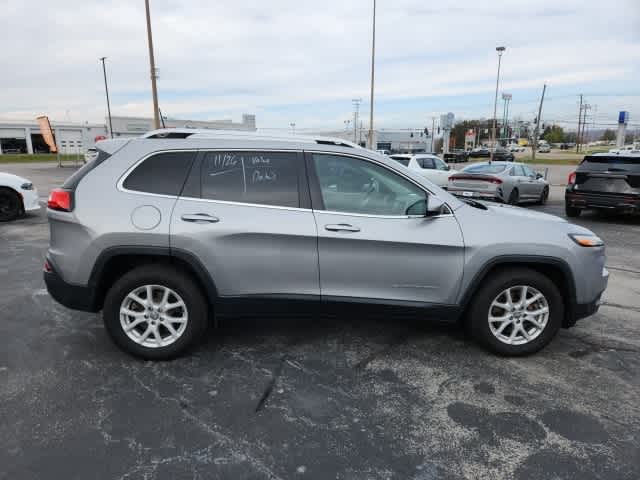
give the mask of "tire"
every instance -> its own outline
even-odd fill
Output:
[[[498,271],[490,276],[476,294],[469,307],[466,320],[469,332],[482,346],[499,355],[508,356],[520,356],[533,354],[543,348],[554,338],[561,326],[564,313],[564,306],[561,294],[553,282],[543,274],[527,268],[511,268]],[[494,305],[494,300],[503,299],[502,292],[511,287],[517,292],[522,290],[521,286],[527,286],[527,299],[531,300],[539,292],[544,300],[538,300],[523,310],[514,309],[511,320],[491,324],[498,330],[503,324],[507,323],[502,333],[497,335],[492,332],[489,319],[491,314],[501,316],[504,311]],[[535,318],[544,324],[539,329],[522,313],[546,308],[549,310],[545,321],[541,315]],[[506,343],[502,336],[510,336],[516,330],[513,344]],[[512,293],[513,303],[517,305],[519,299]],[[524,339],[524,333],[527,329],[531,340]]]
[[[519,199],[519,193],[517,188],[513,188],[509,196],[508,201],[507,203],[511,205],[518,205]]]
[[[538,200],[537,204],[540,205],[545,205],[547,202],[549,194],[549,190],[548,187],[545,187],[541,193],[540,199]]]
[[[22,201],[18,194],[13,190],[9,188],[0,188],[0,222],[5,222],[13,220],[21,215],[23,208]]]
[[[103,320],[107,331],[116,345],[129,354],[147,360],[169,360],[182,355],[194,346],[204,336],[208,323],[208,304],[201,290],[191,277],[180,270],[169,266],[148,264],[131,270],[118,279],[108,291],[104,301]],[[136,292],[139,299],[146,300],[147,285],[151,287],[155,307],[150,310],[145,308],[144,304],[131,300],[130,293]],[[178,304],[180,299],[185,307],[179,306],[164,310],[161,303]],[[126,307],[128,311],[135,310],[135,316],[121,315],[121,307]],[[130,327],[140,320],[138,325],[131,329],[129,333],[125,332],[123,322]],[[171,291],[165,303],[159,298],[165,291]],[[170,323],[175,334],[171,333],[165,323]],[[143,340],[148,329],[153,332]],[[158,336],[162,339],[158,345]]]
[[[567,217],[579,217],[581,213],[581,209],[574,207],[568,206],[570,205],[565,204],[565,212]]]

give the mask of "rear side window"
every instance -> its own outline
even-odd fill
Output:
[[[176,196],[180,194],[184,183],[197,152],[162,152],[154,155],[146,159],[133,170],[123,183],[123,187],[130,190],[148,193]]]
[[[430,158],[421,158],[423,159],[418,159],[418,162],[423,169],[435,169],[434,160]]]
[[[240,152],[225,152],[218,151],[205,153],[202,163],[201,178],[201,197],[206,199],[290,207],[299,207],[299,168],[298,155],[293,152],[274,152],[262,151]]]
[[[515,165],[512,169],[510,173],[511,176],[526,176],[524,169],[519,165]]]
[[[408,166],[410,161],[410,158],[400,157],[395,157],[393,156],[389,158],[391,158],[401,164],[405,166]]]

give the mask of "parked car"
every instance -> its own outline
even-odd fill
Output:
[[[444,161],[435,155],[429,154],[417,154],[413,155],[407,154],[393,154],[390,158],[409,168],[419,172],[420,173],[438,186],[446,188],[448,184],[448,179],[451,174],[456,173],[456,170],[452,170]]]
[[[28,211],[36,210],[40,208],[38,193],[32,182],[29,180],[12,174],[0,172],[0,222],[4,222],[13,220]]]
[[[585,209],[594,209],[607,212],[629,212],[636,213],[640,212],[640,154],[615,154],[601,153],[586,156],[574,172],[569,175],[568,182],[565,193],[565,210],[568,217],[577,217]]]
[[[502,147],[496,147],[495,152],[494,151],[492,160],[495,161],[499,161],[512,162],[515,160],[515,156],[508,150]]]
[[[473,158],[490,157],[491,155],[491,151],[489,148],[483,147],[476,147],[469,152],[469,157]]]
[[[511,144],[508,146],[508,150],[511,152],[523,152],[525,151],[525,147],[521,145],[517,144]]]
[[[455,149],[450,152],[443,154],[443,158],[446,163],[463,163],[468,161],[469,154],[470,153],[463,149]]]
[[[540,144],[538,147],[537,151],[540,153],[549,153],[551,152],[551,148],[550,145],[546,144]]]
[[[597,310],[608,281],[603,242],[589,230],[547,214],[455,198],[414,170],[342,139],[307,137],[277,137],[233,132],[184,129],[185,138],[158,138],[166,130],[151,132],[140,138],[101,141],[98,156],[49,194],[48,213],[51,235],[44,265],[44,280],[51,297],[71,309],[102,312],[106,330],[117,345],[129,353],[147,359],[169,359],[184,353],[200,340],[212,317],[252,313],[299,315],[301,311],[342,311],[347,304],[390,314],[402,309],[426,319],[463,320],[473,335],[486,347],[502,355],[528,355],[549,343],[561,327],[569,327]]]
[[[19,148],[9,147],[3,147],[2,150],[3,153],[8,154],[21,154],[22,152],[23,151]]]
[[[521,163],[505,162],[483,162],[467,166],[458,173],[449,177],[448,191],[453,194],[465,197],[497,201],[514,205],[524,202],[535,202],[539,204],[546,203],[549,193],[549,185],[542,175],[533,171],[530,167]]]
[[[608,150],[610,154],[626,154],[631,153],[636,154],[640,154],[640,145],[626,145],[620,148],[612,149]]]

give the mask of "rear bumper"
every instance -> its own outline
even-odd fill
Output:
[[[568,189],[565,193],[565,202],[567,206],[578,208],[585,208],[604,209],[621,211],[640,212],[640,195],[617,194],[584,192],[576,192]]]
[[[499,195],[500,192],[496,190],[492,191],[478,191],[464,188],[454,187],[450,185],[445,189],[453,195],[463,198],[470,198],[486,200],[498,201],[502,202],[502,198]]]
[[[75,285],[66,282],[57,272],[50,259],[46,259],[51,270],[45,270],[43,274],[46,287],[48,292],[52,298],[62,305],[71,309],[92,312],[97,312],[95,291],[92,287]]]

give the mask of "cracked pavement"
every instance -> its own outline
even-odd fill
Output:
[[[453,325],[438,324],[424,319],[402,320],[359,316],[275,319],[253,318],[224,320],[192,355],[172,362],[157,363],[137,361],[119,351],[108,339],[98,315],[70,311],[52,301],[44,289],[41,267],[49,236],[44,211],[0,227],[0,335],[4,339],[0,359],[0,479],[64,478],[69,479],[218,479],[462,479],[640,479],[640,254],[640,218],[584,216],[576,220],[607,241],[611,280],[599,313],[560,333],[553,343],[537,355],[516,359],[498,358],[480,349]],[[33,180],[43,196],[71,172],[48,166],[2,166]],[[563,202],[556,196],[542,210],[562,216]]]

